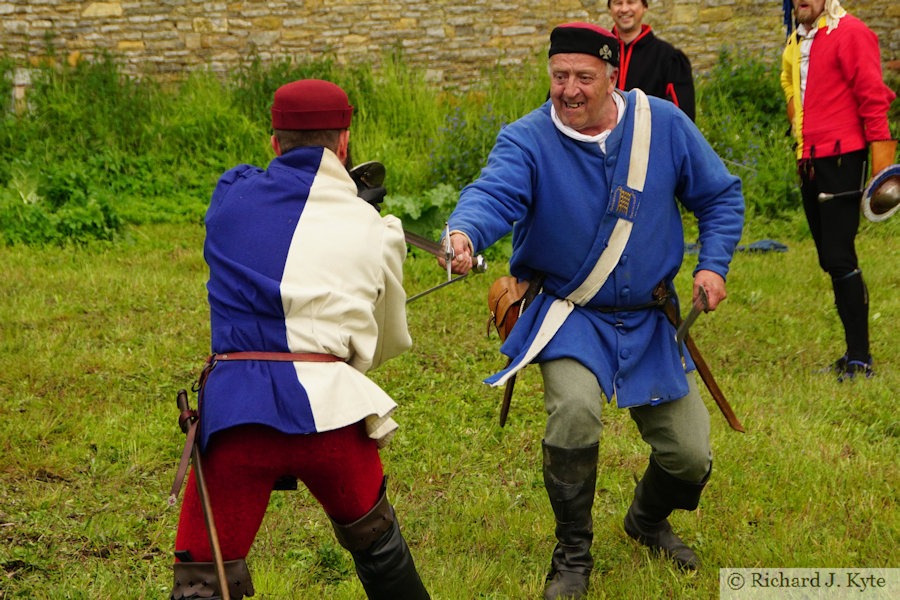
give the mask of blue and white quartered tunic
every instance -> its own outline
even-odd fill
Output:
[[[684,235],[677,199],[698,218],[700,250],[697,270],[709,270],[725,277],[736,245],[741,236],[744,208],[740,179],[730,174],[694,124],[675,105],[649,96],[651,134],[647,175],[641,191],[627,186],[637,91],[624,93],[624,114],[605,140],[605,147],[553,122],[551,101],[501,130],[481,176],[461,192],[460,199],[448,222],[450,229],[465,233],[478,253],[513,229],[513,254],[510,261],[511,274],[522,280],[544,272],[543,292],[521,316],[501,349],[514,365],[524,357],[552,304],[576,290],[596,265],[620,219],[631,221],[631,233],[612,271],[598,291],[583,306],[577,305],[531,363],[572,357],[594,372],[606,397],[622,408],[683,398],[689,392],[685,372],[696,368],[686,351],[683,357],[674,341],[674,331],[661,310],[599,312],[591,307],[634,307],[653,301],[652,292],[661,280],[670,286],[683,261]],[[502,383],[506,370],[487,378],[486,383]]]
[[[384,444],[397,426],[390,416],[397,404],[363,373],[411,347],[401,275],[407,248],[399,219],[381,215],[356,195],[356,186],[334,152],[320,147],[296,148],[273,160],[266,170],[244,164],[227,171],[219,180],[206,215],[205,258],[209,266],[208,296],[211,315],[211,348],[213,353],[256,351],[334,354],[347,362],[221,361],[211,372],[205,386],[201,414],[201,448],[215,432],[241,424],[263,424],[289,434],[305,434],[337,429],[365,419],[369,436]]]

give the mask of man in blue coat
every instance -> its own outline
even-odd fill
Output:
[[[690,119],[673,104],[636,91],[617,91],[618,41],[609,31],[589,23],[568,23],[552,30],[549,49],[550,99],[539,108],[501,130],[481,177],[463,190],[449,221],[453,272],[464,273],[471,268],[473,256],[513,230],[512,274],[522,281],[543,277],[542,291],[520,317],[501,350],[511,358],[509,367],[486,381],[497,386],[530,362],[541,364],[547,420],[543,446],[544,481],[555,516],[557,544],[552,556],[544,598],[583,598],[593,565],[591,510],[595,489],[603,398],[627,408],[651,450],[647,470],[638,484],[624,523],[628,535],[688,569],[697,568],[698,556],[673,533],[666,517],[676,508],[695,510],[712,468],[708,413],[697,390],[690,355],[674,341],[674,330],[657,303],[659,289],[669,290],[683,260],[684,237],[678,201],[698,218],[701,247],[693,285],[694,298],[705,287],[711,311],[726,297],[725,277],[742,230],[744,209],[740,180],[730,174]]]

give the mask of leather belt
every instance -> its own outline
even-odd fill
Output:
[[[344,362],[344,359],[332,354],[316,353],[300,353],[278,352],[250,351],[243,352],[234,352],[217,354],[213,354],[206,362],[210,362],[236,360],[253,360],[287,362]]]
[[[646,303],[631,306],[611,307],[602,306],[596,307],[586,306],[584,308],[598,312],[603,313],[628,312],[637,311],[653,308],[662,308],[669,299],[673,297],[672,295],[667,292],[664,296]]]
[[[197,410],[187,410],[180,415],[179,422],[182,428],[187,434],[185,444],[168,501],[170,505],[174,506],[186,475],[191,456],[191,452],[197,432],[205,382],[218,361],[252,360],[286,362],[345,362],[345,360],[335,355],[322,353],[300,353],[278,352],[247,351],[217,354],[213,354],[206,358],[206,364],[192,390],[198,394],[198,403]]]

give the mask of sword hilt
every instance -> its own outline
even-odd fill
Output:
[[[486,272],[487,268],[487,262],[483,255],[478,254],[473,259],[473,263],[472,270],[476,273],[482,273]]]
[[[709,304],[707,292],[703,286],[699,286],[698,291],[698,297],[696,302],[692,302],[692,307],[685,319],[679,324],[676,330],[675,339],[676,343],[680,346],[682,342],[687,338],[689,328],[698,317],[700,313],[708,310]]]
[[[190,428],[191,424],[198,416],[196,412],[190,408],[187,392],[185,389],[180,389],[177,393],[176,402],[180,412],[179,417],[179,426],[183,433],[187,433]]]
[[[852,190],[852,191],[833,193],[827,193],[823,192],[819,194],[817,198],[819,202],[823,202],[834,199],[858,200],[862,197],[863,192],[859,190]]]

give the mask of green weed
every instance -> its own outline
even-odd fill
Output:
[[[473,180],[485,163],[499,128],[543,104],[548,89],[544,57],[536,55],[518,65],[484,70],[466,92],[437,90],[425,80],[425,72],[407,66],[398,48],[385,51],[378,66],[366,64],[340,65],[328,52],[312,63],[280,58],[267,64],[253,57],[223,81],[206,72],[196,72],[180,83],[163,87],[151,81],[122,77],[113,56],[102,54],[72,66],[44,66],[37,69],[25,112],[15,113],[10,106],[0,124],[0,189],[5,202],[19,194],[23,178],[14,174],[25,169],[33,181],[67,179],[88,183],[72,192],[85,193],[113,219],[128,223],[201,222],[211,189],[221,173],[240,162],[265,166],[273,155],[268,143],[270,98],[279,85],[298,78],[313,77],[333,80],[346,89],[355,110],[350,139],[354,161],[378,160],[387,166],[388,209],[414,229],[433,232],[453,205],[442,184],[456,190]],[[749,216],[774,228],[792,230],[799,208],[797,180],[778,79],[778,57],[759,57],[722,48],[719,63],[707,74],[697,76],[698,126],[731,170],[742,179]],[[30,211],[7,206],[1,229],[32,229],[33,235],[6,234],[6,243],[67,243],[67,237],[54,233],[52,214],[30,214],[54,206],[50,203],[33,202]],[[71,215],[92,221],[80,230],[108,237],[93,213]],[[14,65],[8,61],[1,64],[8,82]]]
[[[784,108],[783,93],[780,86],[780,55],[764,58],[747,52],[722,47],[717,63],[710,72],[697,78],[698,113],[697,124],[711,145],[734,174],[742,179],[743,191],[750,219],[776,220],[787,218],[801,206],[791,135]]]

